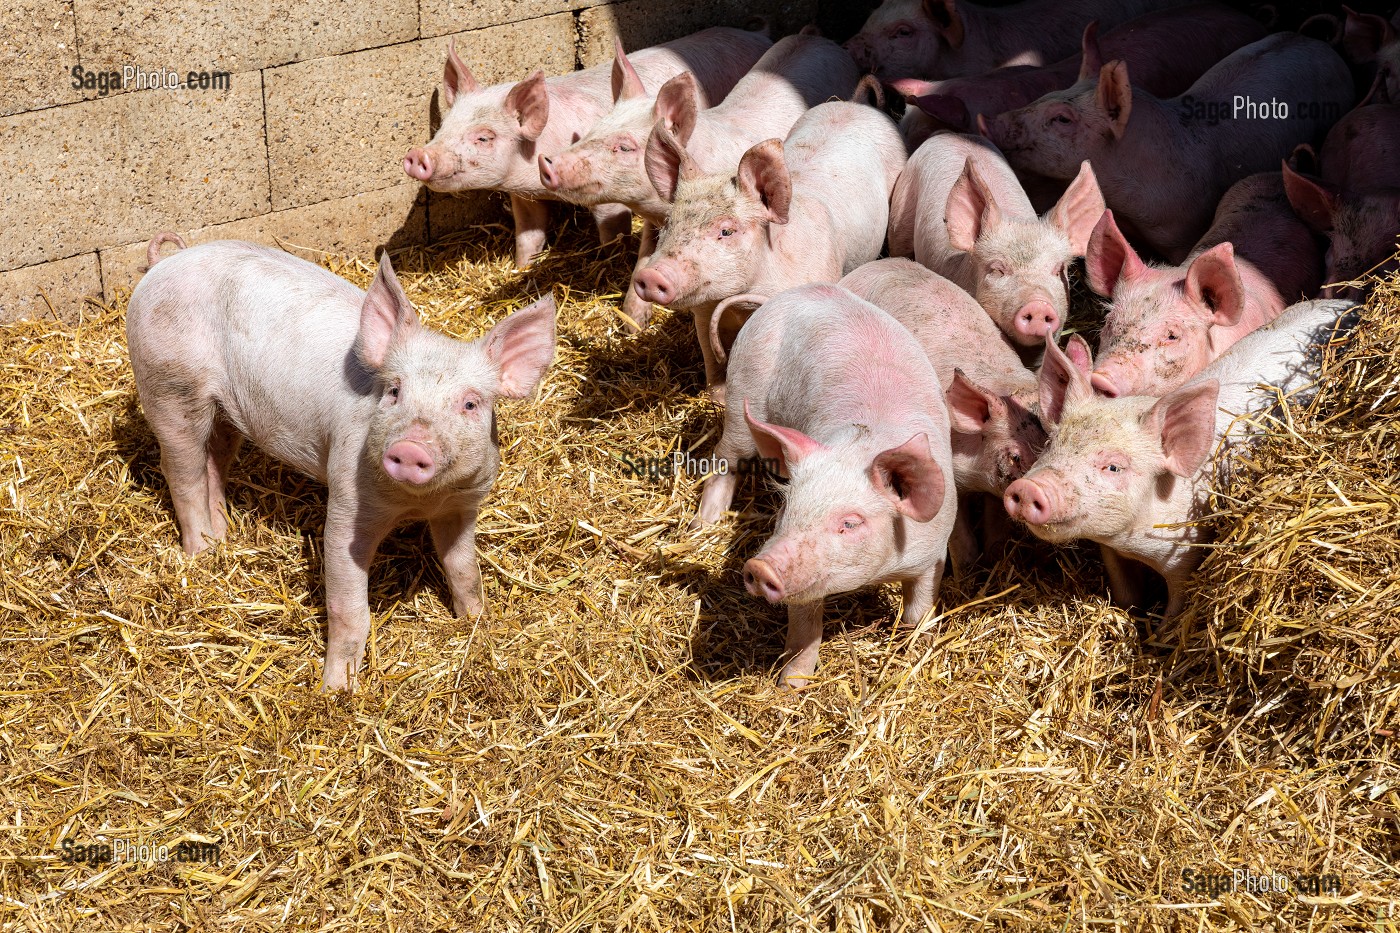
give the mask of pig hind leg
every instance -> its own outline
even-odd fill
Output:
[[[189,384],[166,382],[157,391],[146,393],[142,399],[143,409],[160,445],[161,469],[169,487],[185,553],[192,556],[208,548],[207,538],[219,539],[221,535],[214,525],[210,507],[214,496],[210,481],[213,464],[209,446],[216,416],[216,406],[213,400],[202,396]]]
[[[207,443],[208,506],[213,538],[217,540],[225,540],[228,524],[225,512],[226,506],[225,488],[228,480],[229,471],[242,443],[242,435],[223,417],[216,414]]]
[[[724,429],[713,455],[716,462],[727,463],[727,473],[712,473],[706,478],[697,514],[689,526],[692,530],[717,522],[731,505],[738,480],[738,466],[741,461],[756,462],[751,459],[757,457],[757,451],[743,415],[742,400],[726,409]]]
[[[520,269],[526,269],[544,248],[546,243],[548,216],[548,204],[512,194],[510,198],[515,230],[516,266]]]
[[[637,273],[655,250],[657,236],[654,225],[644,220],[642,228],[641,239],[638,256],[631,279],[626,288],[621,309],[638,330],[644,329],[649,322],[653,312],[652,304],[644,300],[638,295],[632,285]]]

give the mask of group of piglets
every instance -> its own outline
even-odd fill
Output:
[[[618,41],[611,63],[567,74],[482,87],[449,43],[440,96],[447,110],[433,140],[406,153],[403,170],[437,191],[500,190],[511,198],[517,266],[528,267],[546,247],[547,201],[589,207],[606,243],[641,221],[640,251],[621,309],[639,330],[657,305],[692,313],[711,400],[724,407],[724,426],[692,529],[723,519],[746,457],[777,461],[785,495],[773,535],[743,567],[745,588],[790,614],[781,683],[803,687],[816,670],[825,597],[883,581],[902,584],[904,626],[925,625],[945,571],[1003,551],[1019,524],[1051,543],[1083,538],[1101,544],[1113,598],[1125,606],[1151,607],[1152,571],[1167,583],[1166,614],[1180,613],[1205,530],[1196,523],[1234,448],[1261,429],[1259,415],[1311,391],[1324,350],[1356,321],[1353,300],[1317,300],[1392,256],[1400,206],[1400,103],[1389,102],[1400,53],[1395,24],[1367,14],[1312,18],[1303,32],[1278,32],[1220,3],[1171,0],[1031,0],[992,10],[958,0],[887,0],[843,47],[809,29],[773,41],[764,29],[715,28],[629,54]],[[456,340],[421,325],[385,256],[367,292],[287,254],[230,240],[192,247],[161,233],[128,309],[129,346],[142,404],[158,439],[186,553],[224,537],[223,488],[241,437],[330,486],[325,548],[328,631],[324,688],[352,688],[368,637],[367,567],[385,533],[404,520],[428,520],[459,616],[483,611],[474,522],[498,471],[494,401],[530,395],[554,355],[554,302],[549,297],[504,318],[477,341]],[[1088,288],[1108,301],[1095,352],[1079,333],[1060,343],[1080,259]],[[900,124],[882,109],[886,99],[905,106]],[[183,248],[161,259],[167,239]]]

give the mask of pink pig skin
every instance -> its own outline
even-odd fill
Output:
[[[1228,464],[1228,455],[1218,463],[1211,456],[1222,447],[1228,453],[1258,433],[1257,422],[1235,417],[1271,412],[1280,394],[1302,402],[1318,377],[1322,346],[1356,321],[1349,301],[1303,302],[1286,310],[1277,320],[1242,339],[1190,382],[1162,398],[1137,396],[1108,399],[1093,393],[1083,361],[1073,362],[1054,346],[1048,347],[1041,375],[1042,412],[1050,428],[1050,443],[1027,474],[1008,488],[1003,501],[1011,516],[1026,523],[1034,534],[1055,544],[1084,538],[1101,544],[1114,600],[1125,607],[1143,604],[1136,572],[1140,563],[1166,578],[1168,619],[1184,609],[1187,583],[1204,554],[1205,526],[1188,523],[1205,515],[1209,491]]]
[[[845,44],[860,66],[886,82],[901,78],[943,78],[982,74],[997,68],[1018,65],[1044,66],[1074,53],[1086,25],[1095,20],[1106,30],[1148,12],[1179,4],[1173,0],[1028,0],[993,9],[960,0],[886,0],[869,17],[860,32]]]
[[[186,554],[193,555],[225,537],[224,486],[242,440],[330,486],[323,556],[328,623],[323,689],[353,689],[370,629],[366,574],[382,537],[401,522],[427,519],[459,616],[478,615],[484,607],[474,542],[475,521],[499,469],[494,406],[497,398],[521,398],[532,392],[554,354],[554,301],[548,297],[501,320],[479,341],[459,340],[421,326],[385,255],[368,293],[314,264],[273,249],[236,241],[214,241],[159,259],[132,292],[126,322],[129,349],[142,409],[161,446],[161,467],[169,486]],[[151,253],[172,236],[164,233],[151,242]]]
[[[983,511],[989,545],[1003,535],[1005,516],[999,501],[1007,486],[1029,469],[1045,442],[1045,433],[1037,417],[1038,385],[1036,374],[1024,366],[1018,354],[978,304],[956,284],[907,259],[891,258],[870,263],[845,276],[838,284],[889,313],[912,334],[937,371],[951,420],[953,474],[960,504],[950,547],[956,568],[966,567],[976,560],[979,548],[966,504],[973,496],[984,495],[990,500]]]
[[[1321,149],[1321,180],[1306,177],[1285,164],[1283,171],[1288,198],[1299,218],[1327,239],[1325,282],[1345,283],[1371,271],[1384,275],[1395,269],[1396,236],[1400,229],[1400,104],[1371,104],[1353,109],[1329,133]],[[1330,284],[1325,295],[1347,290],[1344,285]]]
[[[994,146],[982,137],[942,133],[926,142],[913,156],[892,190],[888,245],[892,255],[910,257],[969,291],[1008,337],[1029,357],[1038,356],[1045,334],[1058,332],[1068,312],[1067,266],[1084,253],[1089,235],[1105,207],[1092,170],[1086,163],[1072,185],[1044,218],[1038,217],[1014,172]]]
[[[734,169],[704,175],[662,125],[654,131],[648,150],[648,169],[659,191],[674,196],[673,212],[652,256],[634,278],[633,287],[643,300],[693,312],[712,396],[719,402],[724,396],[723,371],[711,347],[709,324],[719,302],[744,292],[770,296],[791,287],[812,282],[831,282],[878,256],[884,244],[891,191],[907,158],[891,118],[865,105],[837,101],[816,106],[797,121],[785,142],[770,139],[748,150]]]
[[[1114,223],[1113,212],[1106,212],[1092,235],[1085,264],[1091,289],[1111,299],[1100,338],[1099,355],[1091,383],[1104,395],[1162,395],[1186,382],[1245,335],[1278,316],[1289,303],[1318,294],[1322,256],[1315,237],[1293,213],[1284,194],[1283,177],[1277,172],[1253,175],[1235,184],[1220,202],[1213,225],[1184,262],[1176,266],[1147,265],[1138,257]]]
[[[695,526],[718,520],[731,503],[740,459],[757,456],[777,459],[789,480],[774,534],[744,569],[745,586],[756,596],[788,605],[789,627],[781,684],[802,687],[816,668],[825,596],[879,583],[901,581],[904,595],[903,625],[915,626],[934,605],[955,517],[949,425],[937,374],[907,331],[884,311],[833,285],[806,285],[778,294],[762,305],[739,332],[728,363],[733,404],[726,408],[723,434],[713,454],[728,467],[707,477]]]
[[[1021,66],[997,69],[982,75],[928,82],[894,82],[912,103],[901,120],[901,131],[911,152],[935,131],[976,132],[977,115],[989,117],[1027,105],[1048,93],[1069,87],[1080,80],[1096,78],[1105,61],[1125,60],[1135,84],[1158,97],[1169,98],[1184,92],[1207,70],[1236,49],[1264,37],[1265,27],[1251,16],[1221,4],[1206,1],[1147,13],[1100,34],[1097,22],[1086,26],[1078,53],[1045,67]]]
[[[1343,61],[1325,42],[1280,32],[1237,50],[1208,71],[1180,97],[1163,100],[1130,85],[1130,69],[1122,62],[1107,62],[1097,79],[1046,96],[1033,104],[984,121],[985,131],[1017,170],[1062,179],[1072,178],[1085,158],[1091,161],[1108,206],[1121,224],[1167,260],[1180,263],[1208,227],[1217,202],[1234,182],[1251,174],[1272,170],[1300,143],[1318,141],[1352,103],[1351,80]],[[1235,118],[1235,98],[1260,104],[1275,101],[1288,104],[1288,118],[1249,118],[1245,109]]]
[[[659,120],[680,139],[702,172],[718,171],[734,165],[748,148],[765,139],[785,136],[807,111],[830,98],[848,98],[861,77],[849,55],[837,44],[817,36],[793,35],[770,46],[718,105],[705,109],[709,100],[691,73],[681,73],[648,93],[640,79],[622,82],[623,97],[577,143],[555,155],[540,155],[540,180],[557,198],[585,205],[622,203],[644,219],[638,270],[655,248],[656,229],[670,217],[671,202],[661,197],[646,172],[645,157],[653,125]],[[622,309],[637,323],[648,321],[652,307],[629,288]],[[616,59],[618,70],[629,70],[625,56]]]
[[[612,100],[612,63],[547,79],[539,70],[520,82],[480,87],[450,43],[441,92],[446,111],[440,128],[429,143],[409,150],[403,161],[405,173],[436,191],[498,190],[510,194],[515,223],[517,267],[526,268],[545,245],[548,208],[540,199],[553,199],[552,193],[541,184],[536,157],[562,151],[609,110]],[[746,50],[765,38],[740,30],[716,27],[630,55],[637,75],[649,86],[657,86],[684,70],[694,70],[718,100],[744,71]],[[625,209],[611,203],[594,209],[604,243],[631,228]]]

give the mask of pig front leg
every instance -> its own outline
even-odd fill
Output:
[[[323,672],[322,691],[353,690],[357,682],[358,670],[364,656],[371,622],[368,600],[368,570],[377,548],[392,524],[376,517],[356,514],[363,508],[358,502],[339,501],[333,489],[325,529],[323,551],[327,613],[327,646]]]
[[[643,220],[641,240],[637,262],[623,298],[622,310],[633,323],[638,331],[646,327],[653,313],[653,306],[638,295],[632,284],[636,276],[655,249],[657,237],[654,225],[650,222]]]
[[[439,554],[452,598],[454,615],[461,618],[478,616],[485,608],[478,560],[475,548],[475,524],[478,514],[475,508],[438,516],[430,521],[430,529]]]
[[[594,207],[592,211],[601,244],[606,245],[615,241],[631,231],[631,211],[622,204],[602,204]]]
[[[901,630],[914,630],[933,607],[940,585],[946,561],[940,558],[929,570],[915,577],[901,581],[901,586],[903,601],[903,607],[899,625]]]
[[[1129,609],[1142,606],[1146,600],[1146,581],[1144,577],[1145,567],[1139,563],[1121,555],[1105,545],[1101,545],[1101,553],[1108,579],[1110,594],[1113,603],[1124,609]]]
[[[824,599],[809,603],[789,604],[788,609],[788,628],[784,653],[786,661],[778,677],[779,690],[794,691],[805,687],[816,670],[823,629]]]
[[[948,549],[956,575],[968,572],[980,555],[980,550],[972,520],[965,503],[967,499],[965,495],[960,497]]]
[[[510,200],[515,229],[515,260],[517,268],[522,270],[528,267],[545,247],[548,221],[548,204],[512,194]]]

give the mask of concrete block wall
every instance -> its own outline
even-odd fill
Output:
[[[231,237],[278,244],[310,256],[321,250],[371,255],[378,246],[425,242],[502,208],[492,197],[442,198],[407,180],[399,166],[405,149],[430,137],[441,104],[437,90],[449,36],[483,83],[517,79],[536,67],[557,74],[607,61],[616,35],[631,49],[671,39],[710,25],[741,25],[754,15],[766,16],[781,34],[814,20],[817,0],[283,0],[208,6],[165,0],[140,5],[124,0],[12,0],[0,17],[0,321],[33,315],[77,320],[88,297],[109,299],[135,283],[145,266],[145,242],[159,230],[173,230],[192,242]],[[226,73],[225,88],[138,88],[135,71],[126,83],[103,78],[131,67],[152,76]]]

